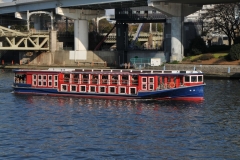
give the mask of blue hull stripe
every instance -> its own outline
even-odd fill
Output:
[[[25,86],[26,87],[13,87],[15,93],[23,93],[42,94],[49,95],[53,94],[54,95],[64,95],[87,96],[96,96],[101,97],[99,96],[108,97],[116,97],[135,98],[149,99],[168,98],[176,98],[187,97],[191,98],[191,97],[195,98],[197,97],[201,97],[205,96],[202,94],[204,93],[203,88],[205,84],[203,85],[193,86],[187,87],[183,87],[171,89],[162,90],[150,91],[139,91],[139,93],[137,94],[105,94],[101,93],[77,92],[60,92],[56,89],[48,88],[33,88]]]

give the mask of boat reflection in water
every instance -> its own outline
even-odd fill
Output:
[[[27,104],[29,107],[36,106],[40,107],[47,110],[51,108],[68,108],[72,109],[97,110],[132,110],[141,111],[146,110],[150,111],[159,110],[180,110],[192,108],[198,108],[202,107],[203,103],[203,101],[179,101],[173,100],[175,101],[167,100],[121,100],[99,99],[88,98],[64,97],[55,97],[41,96],[19,95],[14,95],[18,97],[23,97],[27,99],[28,103]]]

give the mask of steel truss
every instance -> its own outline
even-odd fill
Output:
[[[21,32],[14,30],[1,26],[0,27],[0,50],[49,50],[49,41],[50,37],[49,35],[49,31],[41,31],[36,32],[36,31],[25,32]]]

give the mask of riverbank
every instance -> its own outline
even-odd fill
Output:
[[[203,72],[205,77],[210,78],[219,78],[236,79],[240,79],[240,65],[208,65],[190,64],[166,64],[162,66],[152,67],[144,67],[140,69],[144,69],[169,70],[199,70]],[[100,68],[105,69],[117,69],[114,67],[92,66],[73,66],[50,65],[0,65],[0,68],[3,69],[20,69],[18,68],[25,69],[40,69],[57,68],[79,68],[98,69]]]

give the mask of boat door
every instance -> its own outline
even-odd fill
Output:
[[[154,90],[154,77],[152,76],[141,76],[141,84],[140,82],[141,86],[141,90]]]

